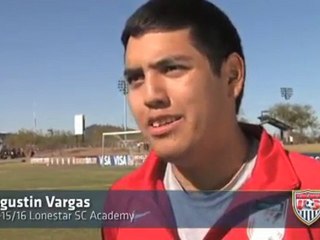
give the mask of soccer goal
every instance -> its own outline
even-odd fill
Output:
[[[137,130],[131,131],[109,132],[102,133],[102,142],[101,153],[102,157],[106,159],[107,164],[103,165],[117,165],[115,166],[121,165],[120,162],[124,165],[141,165],[145,159],[148,153],[149,149],[149,144],[147,143],[142,135],[141,131]],[[118,159],[121,158],[121,160]]]

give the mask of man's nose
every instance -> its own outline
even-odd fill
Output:
[[[170,99],[167,91],[165,79],[160,76],[150,74],[149,76],[146,76],[145,83],[145,91],[144,104],[149,108],[154,109],[158,109],[165,108],[169,106],[170,106]]]

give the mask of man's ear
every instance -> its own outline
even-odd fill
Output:
[[[245,66],[243,58],[238,54],[236,53],[231,53],[225,63],[225,72],[228,83],[228,94],[230,97],[237,98],[240,94],[242,89],[243,89],[245,77]]]

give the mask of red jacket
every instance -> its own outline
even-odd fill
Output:
[[[248,125],[244,126],[246,131],[260,139],[260,143],[257,155],[257,161],[250,179],[242,187],[241,191],[288,191],[300,189],[305,189],[320,190],[320,161],[312,159],[311,157],[301,155],[297,153],[291,153],[285,150],[280,142],[269,135],[263,128],[257,126]],[[140,190],[165,191],[163,182],[163,178],[166,164],[159,160],[155,153],[151,152],[143,165],[138,169],[121,179],[112,186],[111,190]],[[106,227],[102,229],[102,237],[106,240],[142,240],[146,239],[157,240],[170,240],[179,239],[176,228],[169,227],[157,228],[122,228],[118,227]],[[278,238],[285,240],[320,240],[320,219],[309,227],[298,220],[292,211],[292,207],[290,204],[287,213],[287,222],[290,222],[284,231],[284,237]],[[206,236],[204,240],[235,240],[233,239],[242,240],[250,239],[248,233],[250,229],[243,227],[222,228],[212,228]],[[166,214],[170,214],[169,210]]]

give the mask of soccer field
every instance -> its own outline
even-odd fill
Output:
[[[63,190],[107,190],[113,182],[134,169],[133,167],[103,167],[96,165],[73,165],[55,166],[33,165],[29,163],[2,163],[5,161],[0,161],[0,190]],[[12,229],[6,229],[0,228],[0,240],[74,240],[101,239],[100,233],[100,229],[95,229],[91,228],[85,229],[76,228],[72,229],[56,229],[52,228],[40,229],[20,229],[16,228]],[[288,149],[303,152],[320,152],[320,144],[315,145],[287,146]]]
[[[55,189],[66,190],[107,190],[113,182],[122,176],[134,169],[132,168],[118,168],[114,167],[104,168],[96,165],[92,166],[88,165],[76,166],[52,166],[32,165],[28,163],[4,163],[0,165],[0,190],[51,190]],[[74,240],[101,239],[100,233],[100,229],[55,229],[51,228],[43,229],[0,229],[0,240]]]

